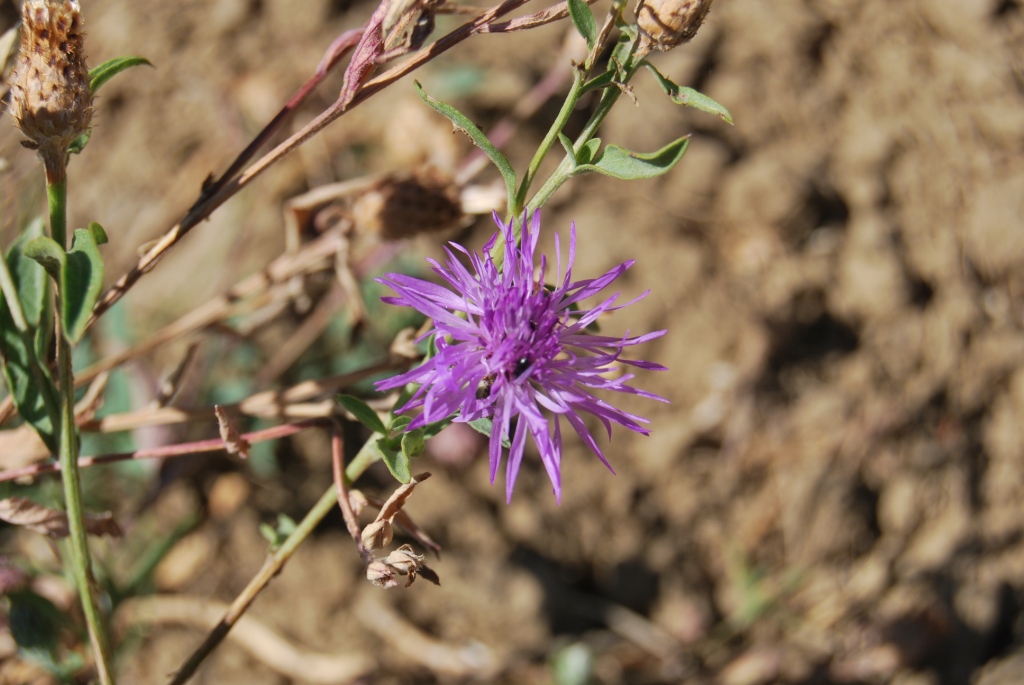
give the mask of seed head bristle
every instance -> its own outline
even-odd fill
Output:
[[[62,168],[69,145],[88,130],[92,115],[92,99],[85,56],[81,17],[79,3],[73,0],[25,0],[22,10],[20,53],[11,76],[11,111],[19,128],[28,139],[25,146],[39,151],[47,167],[47,173],[51,173],[51,162],[58,162]]]

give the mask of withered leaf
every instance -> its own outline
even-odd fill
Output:
[[[214,409],[218,422],[221,437],[225,444],[225,450],[230,454],[246,459],[249,457],[250,443],[244,439],[225,410],[220,405],[216,405]]]
[[[26,498],[12,497],[0,500],[0,520],[57,538],[66,537],[69,533],[67,513],[46,507]],[[86,514],[84,522],[87,533],[93,535],[106,535],[119,538],[124,532],[109,511],[101,514]]]

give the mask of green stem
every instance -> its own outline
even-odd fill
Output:
[[[535,177],[543,160],[558,138],[559,133],[563,130],[581,95],[585,79],[585,75],[582,69],[576,68],[574,72],[574,78],[573,83],[560,111],[542,141],[529,166],[516,195],[515,204],[512,208],[511,214],[513,220],[521,218],[527,192]]]
[[[84,521],[80,475],[78,467],[79,437],[74,414],[74,384],[70,343],[63,334],[58,304],[55,319],[60,397],[60,417],[59,454],[68,523],[73,573],[82,604],[99,680],[104,685],[114,685],[109,643],[94,592],[96,584],[93,577]],[[51,237],[66,250],[66,201],[67,187],[66,180],[48,185],[47,190],[50,218]],[[58,297],[66,295],[58,292]]]
[[[614,84],[604,88],[597,107],[573,145],[574,154],[578,154],[586,143],[591,140],[622,93],[621,89]],[[547,179],[531,200],[526,205],[525,210],[528,215],[541,206],[570,178],[574,166],[572,158],[567,154],[563,160]],[[622,73],[621,83],[626,85],[640,67],[642,60],[633,61],[637,40],[634,40],[629,49],[624,63],[621,67]]]
[[[169,685],[182,685],[190,679],[204,659],[215,649],[268,583],[276,576],[298,548],[308,537],[327,514],[339,505],[336,487],[333,482],[317,502],[278,549],[268,558],[258,573],[234,601],[221,621],[208,633],[207,637],[170,681]],[[375,461],[377,452],[369,446],[380,436],[374,433],[343,473],[348,484],[356,480]]]

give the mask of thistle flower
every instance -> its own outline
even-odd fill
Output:
[[[415,383],[420,385],[400,411],[422,410],[409,425],[410,430],[453,415],[458,422],[492,419],[489,447],[490,477],[493,484],[502,458],[502,443],[512,437],[506,468],[506,498],[510,501],[528,433],[537,447],[557,499],[561,499],[562,418],[566,420],[595,455],[614,472],[580,414],[590,413],[604,425],[610,437],[613,422],[646,436],[645,419],[620,410],[591,393],[595,390],[611,390],[667,402],[659,396],[628,386],[633,374],[613,375],[618,363],[655,371],[666,368],[651,362],[621,359],[623,349],[664,335],[664,329],[636,337],[613,337],[593,334],[587,330],[603,313],[620,309],[644,297],[646,292],[631,302],[616,306],[618,292],[589,309],[579,309],[579,303],[603,290],[634,263],[620,264],[597,279],[571,281],[576,249],[575,224],[571,228],[567,264],[562,275],[562,256],[557,234],[554,239],[558,274],[552,287],[544,286],[547,258],[540,256],[539,273],[535,275],[535,254],[540,232],[539,211],[524,231],[521,245],[517,247],[511,223],[504,225],[495,217],[500,229],[479,255],[451,242],[452,249],[468,257],[471,273],[450,248],[445,266],[428,259],[449,288],[400,274],[389,273],[378,281],[392,288],[398,296],[382,298],[387,303],[412,307],[433,319],[433,327],[425,336],[434,335],[438,353],[410,371],[376,384],[380,391]],[[499,268],[492,254],[500,235],[504,242],[504,269]]]
[[[92,114],[92,99],[86,62],[79,4],[73,0],[27,0],[23,3],[20,53],[11,77],[11,110],[18,126],[27,137],[26,146],[38,151],[46,166],[48,181],[59,182],[63,180],[65,156],[71,143],[89,128]]]

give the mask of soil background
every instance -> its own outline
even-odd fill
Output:
[[[671,370],[639,374],[637,384],[672,401],[622,403],[652,422],[650,438],[619,431],[605,444],[615,477],[573,440],[565,450],[563,503],[557,506],[538,460],[527,458],[510,506],[501,483],[488,484],[486,455],[467,461],[457,446],[423,457],[421,467],[435,475],[411,500],[407,510],[445,549],[431,564],[443,582],[383,592],[360,579],[360,559],[334,513],[253,605],[249,615],[285,638],[312,674],[322,657],[369,659],[369,683],[569,683],[566,664],[580,655],[592,659],[591,683],[897,683],[908,685],[1024,683],[1024,135],[1024,8],[1018,0],[718,0],[694,42],[651,59],[677,83],[696,87],[730,108],[736,125],[670,104],[647,73],[634,80],[636,107],[624,98],[603,129],[604,140],[645,152],[692,132],[684,161],[664,177],[634,183],[590,176],[566,186],[544,212],[544,226],[581,230],[577,274],[598,275],[626,257],[637,261],[620,285],[625,295],[652,294],[606,323],[612,333],[669,330],[639,352]],[[162,2],[84,1],[90,63],[140,53],[157,66],[128,71],[104,87],[89,148],[70,165],[72,226],[98,220],[112,238],[105,251],[109,281],[134,264],[138,248],[172,226],[195,199],[205,176],[220,171],[312,71],[334,36],[367,20],[373,3],[318,0],[225,0]],[[417,98],[408,78],[345,117],[215,213],[134,289],[92,342],[98,354],[139,339],[221,292],[283,251],[283,202],[324,183],[432,166],[451,170],[472,148]],[[197,458],[138,472],[131,488],[115,477],[89,480],[94,499],[117,512],[130,533],[124,542],[98,542],[109,574],[139,549],[128,544],[198,516],[155,573],[151,590],[229,603],[260,567],[267,547],[257,528],[283,512],[298,519],[331,483],[327,438],[312,434],[282,442],[263,472],[226,457]],[[427,91],[462,108],[486,130],[510,110],[559,57],[566,23],[520,34],[477,37],[416,74]],[[221,329],[205,332],[194,402],[226,401],[342,368],[333,328],[277,380],[258,387],[250,374],[302,325],[304,314],[296,309],[242,343]],[[161,683],[202,639],[197,624],[155,621],[120,651],[123,683]],[[0,134],[4,242],[39,205],[38,168],[7,125]],[[307,683],[268,661],[276,646],[250,652],[230,640],[205,663],[197,683]],[[134,406],[144,406],[184,352],[179,342],[138,361],[123,378]],[[521,127],[506,152],[521,170],[559,107],[555,97]],[[217,435],[207,424],[135,431],[135,446]],[[438,250],[441,238],[422,236],[386,247],[410,264]],[[3,549],[47,564],[48,547],[8,528]],[[296,115],[303,123],[333,100],[342,79],[339,72]],[[458,236],[477,246],[494,230],[485,216]],[[395,481],[374,469],[363,489],[385,497]],[[0,30],[14,25],[16,6],[0,1]]]

